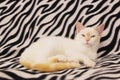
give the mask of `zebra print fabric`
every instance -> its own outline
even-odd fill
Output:
[[[118,0],[0,0],[0,80],[120,80],[120,1]],[[42,36],[48,36],[52,35],[57,36],[62,36],[70,38],[74,38],[75,34],[75,24],[78,20],[79,21],[88,27],[97,26],[103,23],[105,24],[105,28],[103,34],[100,47],[98,51],[98,56],[96,68],[90,69],[84,66],[80,68],[74,69],[64,70],[51,73],[44,73],[27,69],[19,64],[18,60],[23,51]]]

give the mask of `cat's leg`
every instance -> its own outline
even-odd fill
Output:
[[[79,63],[79,59],[78,59],[73,56],[67,56],[67,61],[70,62],[74,62]]]
[[[78,60],[68,56],[64,55],[57,55],[52,57],[49,59],[53,62],[72,62],[79,63],[79,61]]]
[[[88,67],[93,67],[91,68],[95,67],[96,64],[93,60],[89,59],[90,58],[84,55],[81,55],[79,58],[80,61],[84,63],[82,64],[84,64]]]
[[[64,55],[58,55],[50,57],[49,61],[50,60],[52,62],[67,62],[67,57]]]
[[[75,52],[75,54],[73,53],[69,55],[67,56],[69,56],[69,60],[75,60],[73,61],[83,62],[81,63],[85,64],[85,66],[90,67],[95,67],[95,65],[96,63],[88,57],[85,55],[81,53]]]
[[[96,64],[96,62],[95,62],[90,59],[87,59],[82,62],[88,67],[90,67],[94,68]]]

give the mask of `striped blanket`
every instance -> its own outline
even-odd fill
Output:
[[[0,0],[0,80],[120,80],[120,0]],[[97,26],[104,22],[105,26],[105,27],[98,52],[97,64],[95,68],[91,69],[84,66],[80,67],[82,68],[70,69],[65,70],[49,73],[44,73],[27,69],[21,65],[20,66],[19,59],[20,55],[24,52],[23,51],[33,43],[37,41],[42,36],[61,36],[74,39],[75,33],[75,25],[77,21],[79,21],[83,24],[88,27]]]

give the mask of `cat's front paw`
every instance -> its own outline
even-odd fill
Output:
[[[94,68],[96,64],[94,61],[86,61],[85,64],[88,68],[89,67]]]

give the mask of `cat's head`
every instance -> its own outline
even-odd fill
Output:
[[[83,44],[88,45],[92,45],[99,44],[101,35],[104,28],[104,25],[103,24],[97,27],[85,27],[79,22],[77,22],[76,25],[76,35],[75,39],[78,40]]]

